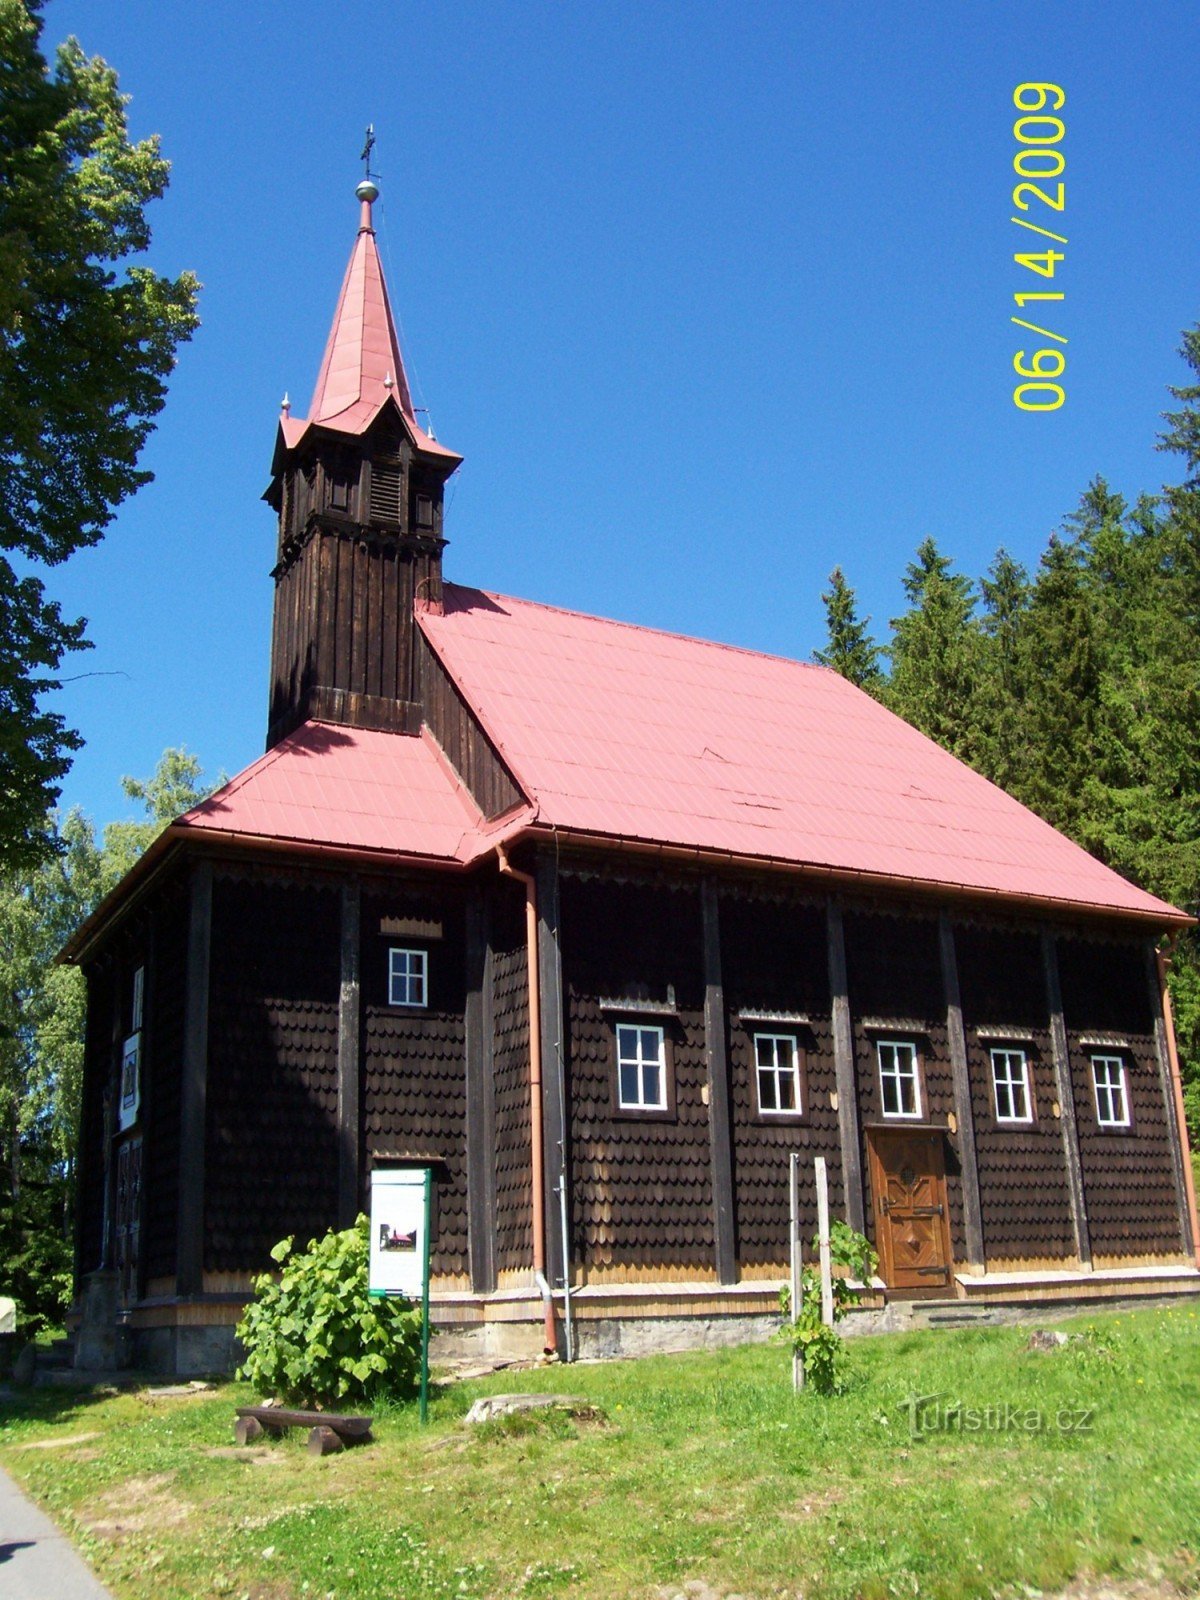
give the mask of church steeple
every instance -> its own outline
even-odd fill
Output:
[[[307,418],[295,418],[284,401],[267,499],[279,516],[268,748],[307,717],[400,731],[418,731],[421,715],[414,684],[413,602],[440,599],[443,485],[462,460],[417,423],[377,246],[372,211],[379,190],[370,178],[359,185],[360,225],[350,257]]]

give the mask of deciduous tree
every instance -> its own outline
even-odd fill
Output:
[[[196,326],[196,281],[189,272],[169,279],[136,262],[117,272],[116,264],[142,254],[151,242],[145,207],[167,188],[168,168],[155,138],[130,142],[116,73],[100,58],[88,58],[74,39],[60,45],[52,68],[41,51],[41,0],[0,0],[0,870],[30,863],[46,852],[56,835],[42,824],[80,739],[46,703],[64,655],[85,646],[83,619],[67,619],[45,591],[41,572],[100,539],[117,506],[150,477],[137,462],[164,399],[177,348]]]

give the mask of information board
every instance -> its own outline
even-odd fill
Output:
[[[375,1170],[371,1175],[369,1293],[373,1296],[404,1295],[416,1303],[423,1299],[428,1257],[426,1246],[429,1222],[429,1186],[427,1168]]]

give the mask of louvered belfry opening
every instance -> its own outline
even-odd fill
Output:
[[[400,460],[384,460],[372,461],[371,468],[370,501],[370,517],[372,522],[400,525],[402,518],[403,490],[403,469]]]

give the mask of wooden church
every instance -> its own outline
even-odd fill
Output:
[[[267,500],[278,519],[267,754],[168,830],[76,936],[67,955],[86,972],[89,1002],[79,1178],[76,1321],[87,1348],[182,1374],[227,1364],[250,1281],[277,1240],[352,1222],[378,1168],[429,1164],[435,1175],[433,1316],[439,1329],[486,1352],[561,1348],[568,1295],[576,1348],[593,1353],[745,1338],[766,1327],[788,1264],[788,1155],[826,1156],[836,1211],[874,1240],[881,1262],[867,1305],[912,1297],[983,1303],[1198,1292],[1196,1212],[1159,943],[1190,919],[1115,874],[836,674],[821,668],[444,582],[443,488],[461,461],[417,422],[377,252],[371,182],[360,185],[361,219],[307,418],[280,416]],[[805,1228],[815,1227],[815,1196],[804,1182]]]

